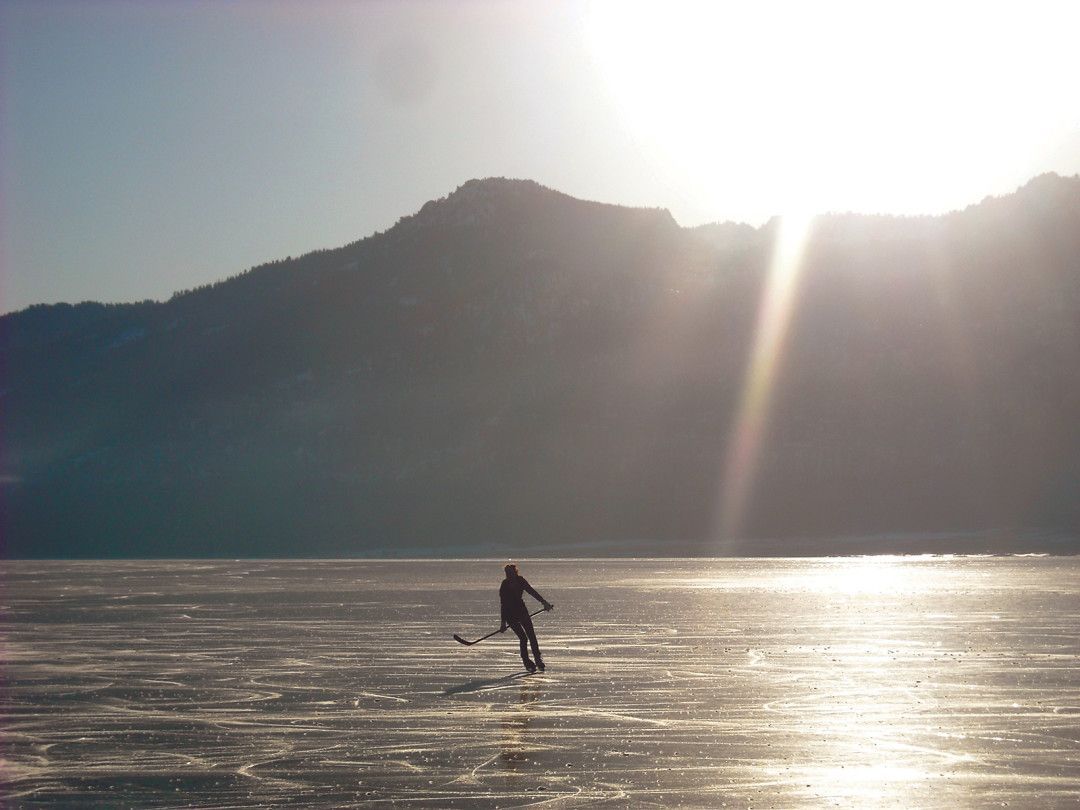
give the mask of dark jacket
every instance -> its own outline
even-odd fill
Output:
[[[500,587],[501,617],[503,622],[519,621],[528,618],[529,612],[524,604],[522,594],[526,592],[545,605],[549,603],[534,589],[530,585],[524,577],[517,576],[505,578]]]

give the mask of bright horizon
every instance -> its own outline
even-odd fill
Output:
[[[385,228],[473,177],[525,177],[577,197],[618,204],[667,207],[682,226],[734,219],[759,225],[773,215],[833,211],[934,215],[1013,190],[1041,172],[1080,173],[1080,100],[1072,89],[1080,59],[1071,39],[1080,22],[1080,10],[1068,3],[995,4],[733,3],[562,3],[542,8],[528,3],[52,3],[7,2],[1,9],[0,176],[3,270],[0,276],[0,313],[54,301],[159,299],[271,260],[345,244]]]

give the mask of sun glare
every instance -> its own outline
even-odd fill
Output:
[[[696,210],[706,219],[723,219],[725,210],[755,210],[760,221],[791,208],[928,214],[966,204],[1005,183],[1017,185],[1040,170],[1040,159],[1080,126],[1080,108],[1071,84],[1080,71],[1080,52],[1068,39],[1080,26],[1080,5],[1036,1],[1017,8],[995,3],[868,3],[816,2],[694,3],[596,2],[587,17],[587,36],[614,101],[645,158],[697,189]]]
[[[845,557],[802,560],[797,564],[782,563],[759,580],[743,571],[725,573],[721,576],[686,579],[682,584],[687,587],[715,590],[727,590],[736,591],[750,587],[788,594],[812,594],[826,597],[841,596],[876,597],[920,594],[942,583],[941,568],[928,568],[937,565],[934,558],[922,559],[901,556],[875,555],[866,557]],[[935,572],[935,577],[928,577],[927,572]]]
[[[735,541],[742,533],[744,513],[750,497],[766,432],[775,379],[783,357],[785,342],[796,297],[802,253],[809,233],[811,218],[804,214],[791,214],[780,219],[767,285],[759,309],[753,347],[736,417],[729,441],[717,521],[719,540],[725,544]]]
[[[873,595],[884,595],[919,590],[921,569],[917,563],[912,563],[901,558],[881,556],[838,560],[813,570],[797,580],[799,590],[808,590],[821,593]]]

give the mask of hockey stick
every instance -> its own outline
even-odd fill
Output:
[[[456,634],[453,636],[454,640],[464,645],[470,646],[498,634],[503,631],[501,629],[492,632],[474,641],[469,641]],[[530,618],[539,614],[539,613],[546,612],[547,608],[542,608],[528,615]]]

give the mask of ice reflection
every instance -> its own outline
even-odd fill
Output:
[[[776,571],[769,588],[795,599],[802,608],[804,626],[815,630],[807,635],[828,643],[800,650],[812,654],[794,661],[788,651],[773,651],[778,681],[786,686],[787,696],[766,705],[797,744],[783,767],[770,769],[784,774],[807,800],[837,802],[845,806],[924,806],[935,782],[952,778],[975,757],[955,747],[955,739],[962,732],[957,715],[946,709],[958,699],[956,682],[941,677],[940,663],[957,661],[957,648],[943,642],[957,632],[952,621],[935,622],[954,602],[942,560],[879,557],[813,561],[790,570]]]
[[[916,768],[888,765],[855,765],[826,768],[807,768],[796,775],[797,780],[805,780],[808,794],[812,796],[823,796],[851,807],[878,807],[884,805],[904,807],[917,806],[918,802],[909,804],[907,791],[911,784],[922,782],[933,777],[927,772]]]
[[[773,584],[778,590],[803,590],[827,593],[876,595],[920,591],[926,588],[928,580],[922,574],[927,563],[892,557],[864,557],[821,562],[804,573],[781,578]]]
[[[524,678],[522,682],[517,705],[504,710],[501,723],[502,735],[502,750],[500,754],[500,760],[504,768],[513,771],[528,765],[530,751],[528,733],[534,719],[533,706],[540,698],[541,686],[538,678]]]
[[[779,561],[776,568],[755,572],[748,578],[744,570],[722,572],[722,576],[692,577],[680,581],[684,587],[741,591],[753,585],[778,592],[805,592],[817,594],[861,595],[914,593],[941,587],[945,583],[940,576],[926,576],[940,573],[948,563],[949,557],[910,557],[881,555],[864,557],[817,559]]]

